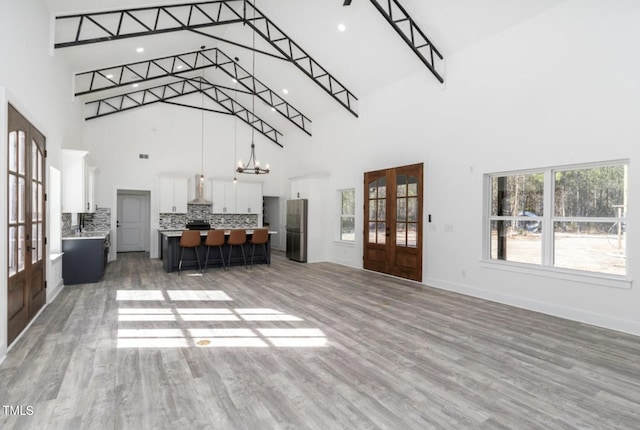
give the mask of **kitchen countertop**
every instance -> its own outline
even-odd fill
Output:
[[[108,231],[97,231],[93,232],[83,232],[78,235],[76,234],[65,236],[62,237],[62,240],[72,240],[95,239],[105,239],[111,233]]]
[[[162,231],[161,229],[161,234],[168,237],[180,237],[183,231],[179,230],[170,230]],[[201,236],[205,236],[207,235],[209,230],[197,230],[195,231],[199,231]],[[247,234],[249,235],[253,234],[254,229],[252,228],[250,229],[246,229]],[[225,235],[229,235],[231,230],[232,229],[224,229]],[[277,234],[277,231],[273,231],[269,230],[268,233],[271,234]]]

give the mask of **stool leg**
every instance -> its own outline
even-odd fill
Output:
[[[227,271],[230,266],[231,258],[232,255],[233,245],[230,245],[229,248],[229,253],[227,265]]]
[[[183,258],[184,248],[181,248],[180,258],[179,263],[178,271],[178,275],[180,275],[181,265],[182,267]]]
[[[254,257],[255,251],[255,245],[254,243],[252,247],[252,251],[250,265],[253,266]]]
[[[195,247],[193,248],[196,255],[197,260],[198,264],[198,271],[201,271],[202,269],[199,257],[198,248],[199,247]]]
[[[227,271],[227,267],[226,267],[223,253],[222,246],[218,246],[220,254],[221,262],[222,262],[223,270]]]
[[[244,251],[244,246],[242,245],[240,245],[240,247],[242,254],[243,260],[245,265],[245,269],[248,269],[247,264],[247,263]]]
[[[207,245],[207,250],[205,260],[205,266],[203,272],[203,274],[206,273],[207,267],[208,267],[208,263],[210,247],[208,246]]]
[[[267,249],[266,244],[263,243],[263,247],[264,251],[265,259],[267,263],[267,266],[270,266],[270,257],[267,252]]]

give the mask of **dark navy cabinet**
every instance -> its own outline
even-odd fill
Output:
[[[94,283],[100,281],[104,274],[106,266],[105,250],[107,247],[105,238],[76,238],[64,239],[62,241],[63,258],[62,271],[63,281],[65,285],[88,283]]]

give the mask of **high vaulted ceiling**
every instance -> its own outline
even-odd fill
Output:
[[[330,111],[341,109],[348,115],[357,116],[359,109],[358,102],[353,99],[353,104],[340,103],[340,99],[350,101],[341,90],[334,96],[292,63],[279,58],[282,54],[245,24],[239,23],[202,27],[192,31],[187,30],[167,32],[55,49],[55,55],[66,58],[74,74],[102,69],[107,69],[97,75],[76,75],[76,93],[88,90],[91,77],[123,72],[125,85],[117,87],[106,82],[104,90],[78,96],[86,105],[85,118],[95,115],[96,101],[163,85],[187,78],[187,86],[193,89],[206,89],[215,84],[221,93],[214,97],[185,96],[171,100],[212,110],[237,111],[244,107],[247,120],[252,123],[251,111],[281,133],[296,132],[310,134],[312,129],[311,121]],[[421,73],[436,85],[442,85],[373,5],[375,0],[353,0],[349,6],[343,6],[343,0],[251,0],[258,10],[303,50],[334,79],[330,84],[346,90],[360,99],[411,74]],[[479,2],[472,0],[398,0],[410,16],[445,58],[479,41],[559,4],[564,0],[490,0]],[[209,68],[184,72],[174,69],[176,75],[141,82],[133,89],[131,82],[140,80],[140,66],[118,70],[117,66],[199,51],[204,46],[208,57],[194,55],[182,58],[205,67],[214,51],[242,76],[252,72],[259,83],[273,92],[262,93],[263,98],[285,103],[289,114],[275,115],[268,104],[252,98],[245,87],[232,81],[229,68]],[[57,17],[94,12],[197,3],[193,1],[168,0],[160,1],[110,1],[107,9],[100,0],[47,0],[52,14]],[[78,21],[57,19],[55,31],[55,44],[74,38]],[[216,96],[218,101],[227,97],[234,100],[226,108],[215,102]],[[446,83],[446,69],[443,63],[437,65]],[[252,54],[251,46],[270,54]],[[242,9],[243,0],[228,0]],[[83,31],[90,35],[90,25],[85,25]],[[93,34],[100,36],[100,30],[94,26]],[[344,24],[345,31],[338,31],[338,24]],[[252,9],[248,9],[248,20],[252,17]],[[142,46],[143,52],[135,51]]]

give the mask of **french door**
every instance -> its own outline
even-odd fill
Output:
[[[11,343],[43,306],[46,300],[45,287],[46,254],[45,249],[46,240],[45,187],[45,137],[28,122],[22,115],[9,104],[8,111],[8,298],[8,342]]]
[[[422,281],[422,247],[423,189],[423,163],[364,173],[365,202],[364,213],[364,245],[363,268],[418,281]]]

